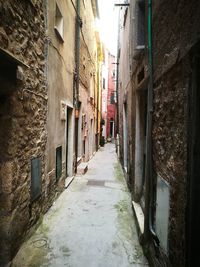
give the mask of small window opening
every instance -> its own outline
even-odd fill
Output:
[[[64,41],[63,37],[64,35],[64,22],[62,14],[57,4],[56,5],[55,20],[55,28],[54,26],[57,36],[61,39],[59,40]]]
[[[137,17],[136,24],[136,48],[139,49],[144,48],[145,42],[145,1],[143,0],[141,0],[136,2],[136,19]]]
[[[103,78],[103,89],[105,89],[105,78]]]
[[[115,104],[115,98],[114,93],[111,93],[110,98],[110,104]]]

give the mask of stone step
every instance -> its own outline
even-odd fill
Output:
[[[83,175],[87,172],[88,168],[88,163],[83,162],[79,164],[77,168],[77,175]]]
[[[144,216],[141,206],[137,203],[133,201],[132,202],[132,206],[135,213],[136,221],[137,225],[138,223],[140,234],[143,234],[144,232]]]
[[[74,176],[70,177],[67,177],[65,180],[65,188],[66,188],[70,185],[74,178]]]

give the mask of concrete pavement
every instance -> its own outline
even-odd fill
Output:
[[[76,176],[74,180],[70,185],[60,196],[52,207],[44,217],[42,223],[36,231],[27,242],[23,245],[12,263],[12,267],[62,267],[66,266],[71,267],[111,267],[148,266],[148,265],[138,241],[131,205],[131,198],[126,185],[121,168],[115,153],[115,148],[113,144],[108,144],[99,150],[89,163],[88,172],[83,176]]]

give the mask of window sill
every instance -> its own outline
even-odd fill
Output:
[[[62,43],[64,43],[64,41],[63,37],[60,32],[56,26],[54,26],[54,30],[55,30],[57,36]]]

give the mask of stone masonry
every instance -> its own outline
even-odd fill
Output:
[[[18,79],[16,83],[9,80],[9,73],[7,73],[8,78],[1,83],[0,88],[0,183],[0,266],[2,266],[9,261],[16,252],[22,238],[31,225],[38,219],[40,213],[46,209],[44,191],[45,193],[45,152],[47,136],[46,131],[47,97],[45,74],[45,29],[44,8],[42,0],[35,1],[33,0],[26,1],[10,0],[6,1],[0,0],[0,46],[26,65],[18,67]],[[36,201],[32,202],[30,197],[31,171],[30,161],[36,157],[40,157],[41,161],[42,183],[42,192],[40,196]]]

